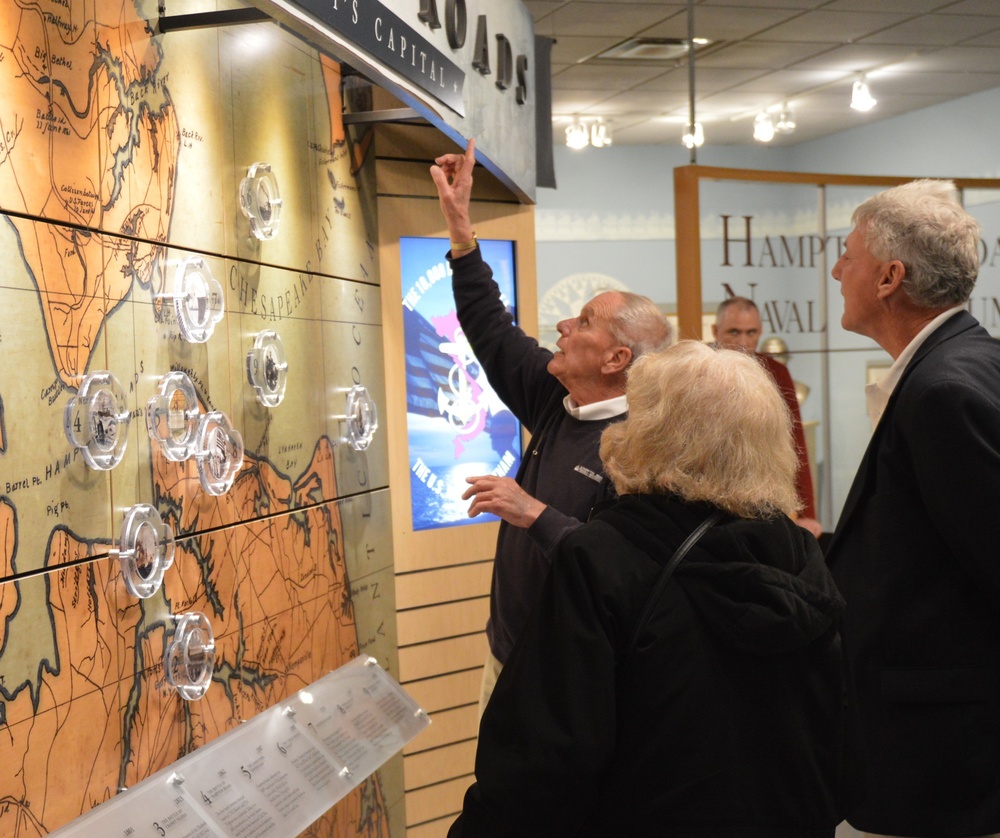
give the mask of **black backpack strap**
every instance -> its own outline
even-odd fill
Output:
[[[662,569],[640,615],[626,650],[624,660],[629,658],[633,652],[641,633],[644,629],[667,583],[681,561],[690,549],[702,536],[706,531],[720,521],[724,515],[721,511],[717,510],[711,513],[685,540],[677,549]]]

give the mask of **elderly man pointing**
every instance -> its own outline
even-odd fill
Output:
[[[599,294],[573,318],[559,322],[557,350],[553,355],[515,325],[504,305],[489,266],[483,261],[469,215],[476,144],[471,139],[465,153],[440,156],[431,170],[451,239],[449,258],[453,273],[453,290],[459,322],[493,389],[531,434],[531,441],[515,479],[487,476],[467,478],[471,486],[462,497],[472,500],[469,515],[490,512],[502,519],[497,540],[487,630],[490,652],[484,672],[480,711],[484,708],[496,679],[538,595],[556,548],[563,536],[584,524],[594,506],[608,498],[613,489],[604,474],[598,452],[601,432],[626,413],[625,374],[632,361],[645,352],[667,347],[670,340],[669,324],[652,301],[639,295],[615,291]]]

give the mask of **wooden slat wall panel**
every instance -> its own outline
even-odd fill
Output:
[[[478,702],[449,710],[442,711],[433,715],[432,724],[414,740],[409,743],[404,750],[404,755],[438,747],[451,742],[457,742],[476,738],[479,724]]]
[[[397,574],[439,569],[443,566],[459,562],[469,563],[493,561],[498,525],[492,523],[478,525],[474,528],[460,527],[429,531],[414,532],[408,528],[411,520],[409,474],[404,472],[407,482],[402,487],[392,486],[393,521],[397,533],[401,530],[409,549],[404,551],[396,550],[395,559],[395,569]],[[404,467],[407,462],[405,437],[399,444]],[[402,323],[400,317],[398,341],[402,352]],[[390,468],[393,468],[392,449],[390,444]],[[384,329],[384,342],[389,343],[393,338],[386,338]],[[402,524],[397,523],[397,506],[399,510],[398,517]],[[398,386],[405,387],[405,381]],[[387,388],[389,376],[387,371]]]
[[[474,781],[474,777],[471,773],[443,783],[422,789],[411,791],[406,794],[406,818],[407,826],[423,824],[427,822],[450,816],[449,824],[461,810],[465,792]]]
[[[454,815],[449,815],[448,817],[413,826],[407,827],[407,838],[446,838],[448,830],[454,820]]]
[[[378,127],[375,140],[379,222],[379,244],[387,398],[386,425],[389,451],[400,675],[404,688],[431,717],[432,725],[406,747],[403,760],[407,838],[443,838],[458,812],[466,789],[472,783],[478,720],[478,698],[487,646],[484,631],[489,609],[489,592],[497,525],[490,523],[417,532],[412,531],[406,427],[406,389],[398,239],[403,236],[448,237],[428,169],[436,155],[456,150],[455,143],[425,125],[390,125]],[[528,333],[537,334],[534,223],[533,207],[521,205],[491,174],[477,168],[472,209],[473,224],[480,237],[516,240],[519,321]]]
[[[404,682],[424,679],[449,672],[473,668],[481,666],[486,658],[488,647],[484,631],[469,635],[404,647],[399,650],[400,679]]]
[[[422,681],[404,683],[403,685],[418,704],[432,716],[437,711],[451,709],[469,704],[478,703],[482,679],[482,666],[479,669],[453,673]]]
[[[428,787],[454,778],[454,768],[455,764],[468,765],[474,763],[476,744],[476,740],[469,740],[444,747],[404,757],[405,791]]]
[[[426,642],[439,638],[473,633],[484,628],[489,615],[489,597],[481,597],[476,599],[397,612],[397,627],[401,645]]]
[[[429,604],[460,600],[489,594],[492,572],[492,561],[439,569],[420,573],[396,574],[396,607],[400,611]]]

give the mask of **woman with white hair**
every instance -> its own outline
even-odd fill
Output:
[[[749,356],[688,341],[635,362],[628,377],[629,417],[604,431],[600,457],[621,498],[563,541],[539,600],[501,676],[481,724],[475,780],[449,836],[644,836],[744,838],[832,838],[839,816],[836,798],[841,726],[840,642],[835,622],[843,605],[813,537],[789,520],[797,506],[794,480],[796,465],[785,404],[767,373]]]

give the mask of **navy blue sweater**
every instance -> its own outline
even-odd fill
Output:
[[[519,486],[548,507],[528,530],[501,522],[496,548],[487,634],[492,654],[504,664],[534,604],[559,542],[566,534],[583,525],[594,507],[613,495],[613,487],[604,475],[598,452],[600,436],[608,424],[623,417],[585,422],[569,416],[562,403],[567,391],[546,369],[553,355],[515,325],[503,303],[490,269],[477,249],[452,262],[454,294],[459,322],[490,383],[500,398],[531,434],[531,442],[516,476]]]

